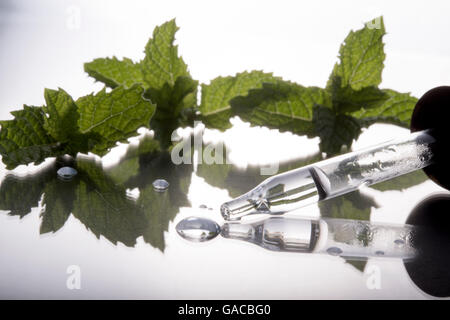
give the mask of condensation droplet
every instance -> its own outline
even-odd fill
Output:
[[[163,192],[168,189],[169,185],[169,184],[166,180],[162,179],[156,179],[152,184],[154,188],[154,190],[159,192]]]
[[[187,240],[195,242],[204,242],[212,239],[216,237],[220,233],[221,229],[217,223],[212,220],[204,218],[194,217],[190,217],[180,221],[177,225],[176,228],[177,233],[182,237]]]
[[[327,249],[327,253],[334,256],[338,256],[342,254],[343,251],[340,248],[336,247],[331,247]]]
[[[66,167],[61,167],[57,172],[58,177],[62,179],[63,180],[71,180],[76,174],[77,176],[77,170],[71,167],[70,167],[64,166]]]

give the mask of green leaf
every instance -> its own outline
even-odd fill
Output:
[[[155,111],[155,105],[143,98],[143,88],[138,85],[133,85],[129,90],[121,86],[114,89],[109,93],[104,89],[96,94],[85,96],[77,100],[80,116],[78,123],[82,134],[93,133],[100,135],[101,139],[91,150],[93,152],[101,156],[105,154],[118,142],[126,142],[128,138],[137,135],[137,129],[141,127],[148,127],[150,119]]]
[[[388,99],[375,108],[367,109],[363,109],[353,112],[351,115],[359,120],[362,126],[367,127],[376,122],[395,124],[409,129],[411,116],[418,99],[412,96],[408,93],[400,93],[393,90],[384,89],[384,92],[388,95]]]
[[[63,142],[69,141],[72,136],[79,131],[77,123],[79,116],[77,107],[70,95],[66,93],[63,89],[59,88],[58,90],[45,89],[44,94],[47,105],[42,108],[49,116],[44,118],[45,120],[44,128],[56,141]]]
[[[109,87],[113,88],[122,85],[128,88],[129,87],[136,83],[144,83],[141,67],[139,63],[135,63],[130,59],[124,57],[122,61],[115,57],[110,58],[101,58],[95,59],[91,62],[84,64],[84,70],[92,77],[98,81],[105,83]]]
[[[229,119],[233,114],[230,104],[230,100],[238,96],[244,96],[248,94],[249,90],[254,89],[261,88],[264,83],[276,81],[280,79],[275,77],[270,73],[264,73],[261,71],[253,71],[235,74],[237,76],[218,77],[211,81],[209,85],[202,84],[202,92],[201,103],[199,107],[201,114],[201,119],[205,124],[208,127],[224,130],[230,127]]]
[[[176,31],[180,28],[176,27],[175,18],[154,29],[152,37],[148,42],[145,48],[145,58],[142,60],[141,65],[144,81],[147,86],[154,89],[161,89],[166,83],[173,87],[178,77],[183,76],[189,76],[187,66],[181,57],[178,57],[178,46],[173,45]]]
[[[305,134],[311,137],[314,133],[313,114],[313,107],[317,105],[331,105],[331,100],[329,94],[323,89],[315,87],[304,87],[300,85],[288,82],[278,81],[275,83],[264,83],[260,89],[251,89],[246,97],[237,97],[231,100],[231,105],[234,113],[253,125],[260,125],[278,129],[281,131],[290,131],[297,134]]]
[[[378,86],[381,82],[381,74],[384,66],[383,62],[385,58],[384,49],[384,45],[382,39],[386,32],[384,26],[383,18],[379,17],[372,21],[365,24],[364,28],[357,31],[350,31],[340,48],[339,55],[339,62],[335,66],[329,80],[328,87],[332,86],[333,81],[340,76],[343,87],[348,86],[355,90],[370,86]]]
[[[196,106],[197,100],[197,92],[198,82],[189,77],[179,76],[175,82],[174,86],[170,86],[167,82],[161,89],[150,89],[146,91],[145,95],[153,102],[157,104],[157,111],[151,121],[151,127],[155,132],[155,139],[159,140],[163,149],[165,149],[170,146],[172,132],[181,126],[186,125],[194,126],[189,116],[193,111]]]
[[[335,155],[340,152],[342,147],[345,146],[350,147],[354,139],[358,137],[361,132],[361,126],[357,119],[343,114],[335,114],[333,110],[329,108],[321,106],[316,106],[314,109],[313,121],[315,126],[316,133],[320,138],[320,142],[319,146],[321,151],[327,153],[328,156]]]
[[[361,109],[369,109],[376,108],[382,105],[389,97],[387,92],[374,86],[370,86],[357,90],[352,89],[349,85],[342,87],[341,84],[341,78],[337,77],[335,81],[333,82],[331,90],[333,109],[336,113],[347,113],[357,111]]]
[[[12,169],[19,165],[34,162],[36,165],[42,162],[47,158],[64,154],[60,143],[50,136],[45,129],[45,116],[41,107],[32,107],[24,105],[24,109],[11,112],[14,117],[13,120],[0,121],[1,128],[0,131],[0,153],[7,169]]]

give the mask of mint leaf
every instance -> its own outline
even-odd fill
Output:
[[[97,93],[85,96],[78,99],[76,103],[78,105],[80,116],[78,123],[81,133],[85,134],[94,133],[102,138],[93,147],[91,151],[101,156],[105,155],[118,141],[125,142],[127,138],[137,135],[136,130],[141,127],[148,127],[150,119],[155,111],[155,105],[143,98],[143,93],[144,89],[138,85],[133,85],[129,90],[121,86],[114,89],[109,93],[104,89]]]
[[[0,121],[1,130],[0,131],[0,153],[7,169],[12,169],[19,165],[33,162],[37,165],[45,160],[45,158],[60,155],[64,153],[61,147],[61,143],[52,138],[45,129],[45,116],[41,107],[32,107],[24,105],[24,110],[10,112],[15,118],[12,120]]]
[[[156,103],[157,107],[157,111],[152,119],[150,126],[155,132],[155,139],[159,140],[163,149],[169,148],[171,141],[171,136],[173,131],[182,126],[187,125],[193,125],[192,117],[197,101],[197,92],[198,82],[189,77],[179,76],[175,82],[174,86],[165,83],[161,89],[150,89],[146,91],[146,95],[151,101]]]
[[[382,16],[374,20],[378,25],[371,22],[366,23],[364,28],[357,31],[350,31],[340,48],[339,55],[340,62],[336,64],[331,75],[327,86],[330,87],[337,77],[341,78],[343,88],[348,85],[355,90],[370,86],[378,86],[381,82],[381,74],[384,66],[383,62],[385,58],[384,49],[384,45],[382,39],[385,34],[385,30]]]
[[[205,124],[208,127],[224,130],[230,127],[229,119],[233,114],[230,104],[230,100],[238,96],[244,96],[248,94],[249,90],[254,89],[261,88],[263,83],[276,81],[280,78],[273,77],[271,73],[264,73],[261,71],[253,71],[235,74],[237,76],[218,77],[211,81],[209,85],[203,84],[201,85],[202,91],[201,103],[199,107],[201,114],[201,119]]]
[[[336,114],[332,109],[322,106],[315,106],[314,111],[313,119],[316,135],[320,137],[320,142],[319,147],[322,152],[326,152],[328,156],[338,154],[341,150],[342,146],[350,147],[354,139],[358,137],[361,132],[361,127],[359,122],[355,119],[353,117],[342,114]]]
[[[237,97],[231,100],[233,112],[244,120],[249,122],[253,125],[257,125],[266,126],[270,128],[277,128],[281,131],[290,131],[297,134],[312,136],[315,133],[313,121],[313,107],[317,105],[331,105],[331,99],[329,94],[323,89],[316,87],[304,87],[300,85],[288,82],[278,81],[275,83],[264,83],[261,89],[250,90],[248,95],[244,97]]]
[[[337,113],[347,113],[357,111],[361,109],[370,109],[378,107],[388,99],[389,95],[384,91],[374,86],[370,86],[355,90],[350,86],[348,85],[344,87],[341,86],[341,77],[336,77],[332,84],[332,88],[329,88],[331,92],[333,106],[333,110]]]
[[[175,34],[178,29],[174,19],[154,29],[153,36],[148,42],[145,48],[145,56],[143,60],[137,63],[125,57],[122,61],[115,58],[96,59],[85,64],[85,71],[97,80],[103,82],[108,86],[114,88],[120,85],[130,87],[134,84],[138,83],[146,89],[145,97],[151,100],[158,108],[150,126],[155,132],[155,137],[160,143],[163,148],[168,148],[171,143],[171,133],[181,126],[192,125],[197,105],[197,92],[198,82],[190,77],[187,67],[182,58],[178,56],[178,48],[173,43],[175,39]]]
[[[409,129],[411,116],[418,99],[412,96],[408,93],[400,93],[393,90],[384,89],[386,90],[383,90],[388,96],[387,100],[383,101],[378,107],[369,109],[361,109],[350,114],[354,117],[357,118],[362,126],[367,127],[376,122],[395,124]]]
[[[84,69],[88,74],[88,75],[112,88],[122,85],[129,87],[136,83],[143,83],[143,77],[141,67],[139,64],[135,64],[131,59],[125,58],[120,60],[115,57],[110,58],[99,58],[84,64]]]
[[[175,18],[154,29],[152,37],[148,42],[145,48],[145,57],[141,63],[143,78],[147,86],[154,89],[161,89],[166,83],[173,87],[178,77],[183,76],[189,76],[186,65],[181,57],[178,57],[178,47],[173,44],[176,31],[180,28],[176,27]]]
[[[94,144],[98,138],[95,134],[90,133],[85,135],[81,134],[77,123],[79,118],[78,108],[70,95],[63,90],[59,88],[58,91],[45,88],[44,95],[47,105],[42,108],[46,113],[44,128],[55,140],[61,143],[64,149],[64,153],[75,157],[78,152],[88,153],[90,145]]]

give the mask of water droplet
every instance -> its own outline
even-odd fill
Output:
[[[405,243],[404,240],[400,239],[397,239],[393,242],[397,245],[400,246],[404,244]]]
[[[169,185],[169,184],[166,180],[162,179],[156,179],[152,184],[154,188],[154,190],[159,192],[163,192],[168,189]]]
[[[182,237],[187,240],[195,242],[202,242],[210,240],[216,237],[220,232],[220,227],[217,223],[212,220],[203,218],[195,217],[190,217],[185,219],[184,219],[177,224],[176,229],[177,233]]]
[[[383,256],[385,254],[384,251],[376,251],[375,254],[379,256]]]
[[[343,251],[340,248],[336,247],[331,247],[327,249],[327,253],[334,256],[338,256],[342,254]]]
[[[71,167],[70,167],[64,166],[66,167],[61,167],[57,172],[58,177],[62,179],[63,180],[71,180],[76,174],[77,176],[77,170]]]

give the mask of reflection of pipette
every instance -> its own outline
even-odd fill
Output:
[[[247,215],[260,213],[277,214],[293,210],[315,202],[335,197],[355,190],[363,186],[378,183],[426,167],[436,169],[441,161],[442,156],[437,141],[441,141],[442,132],[448,131],[437,110],[444,109],[447,114],[450,108],[450,87],[441,87],[431,90],[419,100],[414,111],[411,122],[412,131],[417,131],[402,139],[396,139],[371,148],[338,156],[304,167],[270,177],[253,189],[237,198],[225,203],[221,207],[221,213],[226,220],[238,220]],[[447,177],[438,177],[436,170],[430,170],[426,169],[426,173],[445,186]]]
[[[313,253],[323,253],[347,258],[353,260],[359,260],[371,257],[392,257],[404,259],[410,259],[414,257],[415,253],[412,242],[414,228],[408,225],[398,226],[383,224],[377,224],[366,221],[326,218],[318,220],[281,217],[273,217],[253,223],[240,223],[234,222],[226,223],[221,227],[211,220],[192,217],[181,221],[176,228],[178,233],[184,238],[191,241],[206,241],[212,239],[220,233],[223,237],[253,243],[272,251],[279,251]]]

